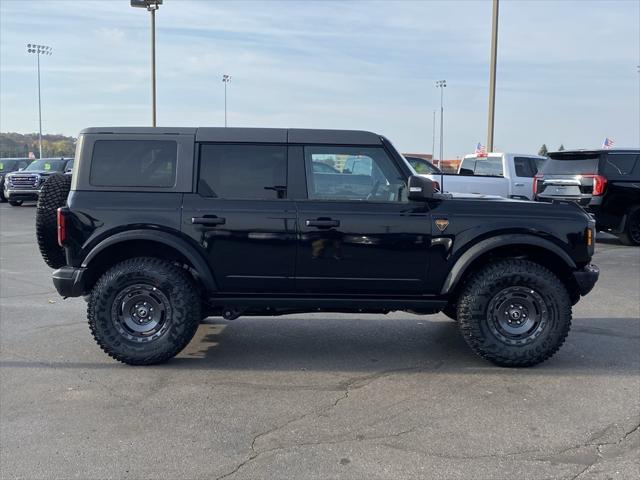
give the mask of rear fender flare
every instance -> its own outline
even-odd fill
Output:
[[[167,232],[152,230],[139,229],[121,232],[115,234],[102,241],[92,248],[82,263],[82,268],[88,268],[92,261],[103,251],[107,248],[120,243],[124,243],[129,241],[146,240],[166,245],[184,255],[194,268],[202,281],[204,286],[207,291],[217,291],[216,284],[210,268],[206,260],[197,250],[185,240],[173,234]]]

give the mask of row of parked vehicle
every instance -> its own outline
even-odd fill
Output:
[[[551,152],[548,158],[534,155],[507,153],[491,153],[484,157],[466,155],[460,164],[457,174],[442,173],[433,165],[434,172],[422,173],[435,182],[441,183],[442,191],[498,196],[521,200],[534,200],[543,202],[568,201],[577,203],[595,217],[599,231],[606,231],[617,235],[623,244],[640,246],[640,149],[601,149]],[[419,173],[425,172],[424,159],[406,158]]]
[[[0,199],[3,203],[7,201],[13,206],[20,206],[25,201],[38,200],[39,194],[46,179],[53,174],[60,173],[70,175],[73,169],[74,158],[59,157],[57,158],[44,158],[36,160],[25,158],[0,158]]]

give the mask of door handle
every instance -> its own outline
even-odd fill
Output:
[[[213,216],[205,216],[201,217],[192,217],[191,222],[192,224],[207,225],[223,225],[226,223],[226,219],[221,217]]]
[[[518,187],[522,187],[525,185],[522,183],[514,183],[514,186]]]
[[[305,222],[305,226],[310,227],[324,228],[339,227],[341,221],[328,218],[321,218],[313,220],[308,218]]]

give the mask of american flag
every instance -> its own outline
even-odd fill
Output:
[[[475,152],[474,152],[477,157],[485,157],[487,156],[486,147],[479,142],[478,142],[475,149]]]
[[[614,146],[614,141],[608,137],[604,139],[603,143],[602,148],[607,149],[608,149]]]

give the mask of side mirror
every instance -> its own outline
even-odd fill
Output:
[[[422,176],[414,176],[409,176],[408,187],[408,198],[412,201],[424,201],[433,198],[434,190],[434,182],[427,178]]]

